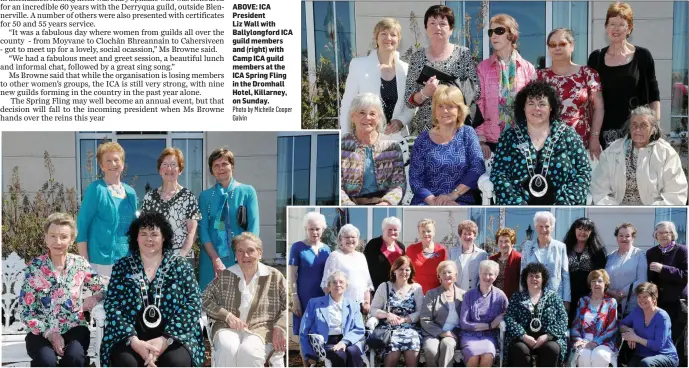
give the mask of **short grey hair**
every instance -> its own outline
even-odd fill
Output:
[[[317,224],[322,226],[323,229],[327,228],[327,224],[326,219],[324,215],[318,212],[308,212],[304,217],[303,224],[305,229],[307,227],[309,222],[313,222]]]
[[[654,238],[656,238],[655,233],[660,227],[664,227],[671,231],[672,235],[672,241],[676,241],[678,237],[678,233],[675,226],[674,222],[670,221],[661,221],[655,225],[654,232]]]
[[[655,111],[646,105],[642,105],[634,109],[630,112],[630,116],[625,125],[623,129],[627,132],[626,136],[631,139],[631,127],[632,117],[636,116],[640,116],[645,117],[651,126],[651,132],[649,142],[654,142],[662,137],[662,131],[660,125],[660,123]]]
[[[492,260],[487,259],[482,261],[479,264],[479,273],[481,273],[485,268],[491,269],[497,272],[498,274],[500,268],[498,263]]]
[[[383,219],[382,222],[381,228],[384,232],[386,228],[390,226],[394,226],[399,230],[401,230],[401,222],[399,218],[393,216]]]
[[[363,93],[354,97],[350,105],[349,116],[351,127],[351,132],[354,133],[356,128],[352,116],[358,111],[364,109],[373,107],[378,113],[377,131],[381,133],[384,131],[385,121],[385,115],[383,109],[381,100],[378,95],[371,93]]]
[[[345,224],[345,225],[341,227],[338,233],[338,240],[339,238],[340,240],[344,233],[349,232],[354,232],[359,239],[360,237],[360,232],[358,228],[351,224]]]
[[[342,277],[345,281],[346,285],[348,284],[347,280],[347,276],[343,271],[339,270],[335,270],[334,272],[330,274],[327,280],[327,286],[329,287],[336,277]]]
[[[542,220],[546,220],[549,221],[550,225],[554,227],[555,225],[556,219],[555,217],[551,212],[547,211],[538,211],[540,212],[536,212],[534,216],[533,221],[534,226],[537,226],[537,223]]]

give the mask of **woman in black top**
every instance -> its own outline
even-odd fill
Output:
[[[590,283],[587,282],[587,277],[591,271],[605,268],[607,258],[604,245],[593,222],[589,218],[583,217],[576,220],[571,226],[564,239],[569,264],[569,268],[571,296],[571,305],[576,306],[580,298],[590,294]],[[570,326],[577,312],[577,308],[574,307],[569,309],[568,326]]]
[[[648,49],[633,45],[627,40],[634,28],[633,19],[633,12],[629,4],[617,2],[613,4],[608,8],[605,25],[610,45],[595,51],[590,54],[587,65],[597,70],[601,80],[605,110],[602,128],[600,133],[592,132],[593,136],[599,134],[602,147],[605,148],[615,140],[624,136],[622,130],[625,122],[629,119],[631,110],[642,105],[650,105],[660,120],[660,98],[653,57]]]
[[[395,217],[389,217],[382,220],[382,236],[371,239],[365,246],[364,252],[374,289],[377,289],[380,284],[390,280],[390,276],[391,266],[397,258],[405,254],[405,247],[403,243],[397,240],[401,231],[401,221]]]

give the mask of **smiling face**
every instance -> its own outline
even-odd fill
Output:
[[[179,168],[179,164],[175,155],[169,155],[165,157],[160,166],[159,173],[164,182],[176,183],[181,172]]]
[[[499,23],[491,23],[489,28],[494,30],[490,38],[491,45],[492,45],[494,50],[499,51],[513,48],[513,44],[508,38],[509,33],[509,29],[505,26]],[[504,33],[502,35],[498,35],[498,32],[494,32],[498,28],[504,29]]]
[[[139,229],[138,235],[137,239],[140,253],[147,256],[155,255],[162,252],[163,245],[164,239],[160,229],[157,227],[149,228],[151,227],[144,227]]]
[[[378,44],[378,49],[382,50],[391,51],[395,51],[399,44],[399,34],[396,30],[390,29],[386,29],[378,33],[376,40],[377,46]]]
[[[663,226],[661,225],[655,230],[655,234],[654,234],[657,241],[663,246],[668,244],[673,241],[673,236],[674,236],[672,232],[667,226]]]
[[[434,226],[430,224],[426,224],[426,225],[418,227],[419,237],[424,242],[428,243],[432,242],[435,234],[435,230]]]
[[[506,236],[500,236],[498,239],[498,245],[501,253],[505,254],[509,254],[512,249],[513,245],[510,239],[510,237]]]
[[[656,301],[652,298],[650,294],[646,292],[642,292],[637,295],[637,300],[639,307],[643,309],[644,310],[649,310],[653,308],[656,304]]]
[[[634,239],[632,235],[633,233],[632,229],[628,227],[624,227],[619,229],[618,232],[616,239],[619,247],[623,248],[621,247],[633,246],[634,242]]]
[[[124,164],[119,153],[114,151],[109,151],[104,153],[99,164],[101,170],[108,176],[119,177],[124,169]]]
[[[527,277],[527,284],[529,288],[530,289],[536,291],[541,289],[543,280],[542,276],[540,272],[536,273],[529,273]]]
[[[547,124],[549,123],[549,116],[552,109],[546,96],[542,96],[540,97],[528,97],[526,101],[525,108],[525,112],[526,118],[528,123],[536,125]]]
[[[586,242],[591,234],[592,230],[588,228],[580,227],[575,230],[575,233],[577,241],[582,242]]]
[[[457,124],[458,119],[459,115],[459,108],[457,105],[450,103],[440,103],[436,105],[435,117],[439,125],[449,125],[453,126]]]
[[[536,224],[536,230],[539,236],[544,237],[549,237],[552,231],[552,225],[551,225],[549,220],[545,219],[539,219]]]
[[[346,231],[341,234],[340,241],[340,249],[343,253],[347,254],[353,252],[358,244],[359,238],[354,231]]]
[[[74,239],[71,227],[67,225],[51,224],[48,229],[44,237],[44,241],[48,248],[51,256],[62,256],[66,254],[70,245],[73,243]]]
[[[433,43],[448,43],[452,32],[450,25],[446,17],[429,17],[427,22],[426,29],[426,33],[429,39]]]
[[[642,147],[646,146],[650,142],[650,138],[653,132],[653,127],[647,116],[639,115],[633,115],[631,118],[630,127],[631,139],[638,147]]]
[[[492,267],[483,267],[480,272],[480,281],[484,283],[484,285],[492,285],[495,281],[498,275],[498,271],[497,271]]]
[[[216,180],[221,181],[225,181],[229,180],[232,176],[232,172],[233,168],[229,161],[226,157],[221,157],[213,161],[212,168],[212,173]]]
[[[607,25],[605,26],[607,35],[611,43],[618,43],[622,42],[627,39],[627,36],[631,33],[631,29],[628,22],[624,19],[618,16],[608,18]]]
[[[464,244],[473,244],[474,240],[476,239],[476,235],[473,231],[466,229],[462,229],[460,236],[460,238]]]
[[[560,31],[553,34],[548,42],[548,48],[550,56],[553,61],[567,61],[571,60],[572,53],[574,52],[574,45],[572,41],[565,32]]]
[[[591,290],[594,295],[599,296],[599,297],[603,295],[605,290],[605,280],[601,277],[599,277],[592,280],[591,279],[590,286]]]
[[[383,238],[386,243],[390,243],[397,240],[399,236],[399,229],[394,225],[389,225],[385,227],[383,234]]]
[[[369,134],[378,129],[378,122],[380,118],[380,113],[377,109],[372,106],[360,109],[352,114],[352,119],[354,123],[355,127],[356,133]]]
[[[258,263],[262,256],[262,249],[257,247],[257,246],[253,241],[249,240],[244,240],[239,242],[236,246],[235,254],[240,267],[247,269],[250,269],[254,267],[257,267]]]
[[[334,276],[331,280],[329,284],[329,288],[331,295],[338,297],[343,295],[347,288],[347,281],[343,274],[339,274]]]
[[[395,270],[394,272],[396,279],[397,282],[403,283],[407,283],[411,274],[411,267],[408,263],[404,263],[404,264]]]
[[[454,267],[450,266],[446,266],[440,271],[439,276],[440,280],[441,284],[442,284],[447,287],[447,286],[451,285],[457,281],[457,271]]]

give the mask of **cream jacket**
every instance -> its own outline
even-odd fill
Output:
[[[380,96],[381,79],[380,66],[376,49],[373,49],[368,56],[354,58],[350,63],[348,76],[346,82],[345,91],[341,101],[340,114],[340,123],[341,131],[343,136],[351,131],[351,120],[349,114],[351,104],[355,96],[362,93],[372,93]],[[408,64],[399,59],[399,53],[395,51],[395,65],[397,92],[398,98],[393,112],[392,119],[398,119],[407,127],[414,116],[416,109],[411,109],[406,106],[404,98],[408,67]]]
[[[676,151],[668,142],[661,138],[645,147],[640,149],[638,154],[636,175],[639,194],[643,205],[686,205],[688,189],[687,179],[682,169],[679,155]],[[626,187],[626,169],[625,154],[631,141],[622,138],[615,141],[601,154],[599,163],[593,173],[590,191],[594,205],[619,205],[623,199]]]

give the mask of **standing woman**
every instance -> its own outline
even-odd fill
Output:
[[[181,256],[193,258],[194,253],[190,254],[192,246],[195,240],[197,226],[201,216],[197,200],[189,189],[183,187],[177,182],[184,169],[184,159],[182,151],[176,148],[168,147],[163,150],[157,161],[158,170],[163,182],[162,186],[154,190],[149,191],[144,197],[142,207],[142,212],[154,212],[161,213],[169,222],[173,230],[173,250]]]
[[[599,136],[604,114],[604,110],[600,79],[598,73],[591,67],[578,65],[571,61],[575,46],[575,41],[571,29],[558,28],[549,33],[547,40],[548,49],[552,60],[552,67],[536,71],[537,79],[542,79],[553,85],[558,92],[562,103],[560,113],[561,121],[576,130],[593,158],[599,158],[601,151]]]
[[[289,264],[288,268],[292,294],[291,298],[293,314],[293,334],[297,335],[299,331],[303,309],[308,303],[310,299],[325,296],[320,286],[324,271],[325,264],[330,254],[329,246],[321,242],[322,235],[327,226],[325,216],[317,212],[308,212],[304,219],[304,228],[307,235],[306,239],[293,244],[289,252]]]
[[[620,316],[624,317],[637,306],[637,300],[633,290],[642,283],[647,281],[647,266],[646,256],[644,251],[634,246],[637,231],[631,223],[623,223],[616,228],[614,234],[616,237],[618,249],[609,254],[607,260],[605,270],[610,275],[610,285],[606,293],[616,298],[618,303]]]
[[[391,265],[395,262],[396,259],[405,254],[405,247],[403,243],[398,240],[401,229],[401,221],[395,217],[389,217],[382,220],[382,235],[369,241],[365,246],[364,253],[373,285],[376,290],[380,284],[390,280]]]
[[[499,252],[489,257],[489,259],[498,263],[499,267],[499,271],[496,279],[494,285],[503,291],[508,299],[510,298],[513,293],[519,290],[519,279],[521,268],[521,262],[522,254],[513,248],[516,243],[516,232],[510,228],[502,228],[496,233],[495,237]]]
[[[394,133],[409,125],[414,115],[415,110],[407,107],[404,98],[404,92],[407,76],[408,64],[400,60],[397,49],[401,40],[401,24],[394,18],[383,18],[376,25],[373,32],[376,48],[369,55],[352,59],[350,63],[344,94],[341,101],[340,120],[340,127],[343,135],[350,133],[350,120],[348,115],[352,101],[356,95],[367,92],[379,95],[382,101],[385,118],[387,123],[386,134]]]
[[[77,219],[78,234],[76,239],[79,255],[87,260],[98,274],[104,276],[106,284],[110,276],[114,263],[129,253],[128,240],[126,234],[130,225],[136,217],[137,203],[136,193],[132,187],[121,182],[121,176],[124,169],[125,152],[119,144],[114,142],[107,142],[98,146],[96,157],[100,168],[103,173],[103,178],[92,182],[85,190]]]
[[[435,231],[435,221],[429,218],[425,218],[418,222],[417,227],[421,241],[410,245],[406,251],[406,255],[410,258],[416,273],[415,281],[420,284],[424,293],[441,285],[437,273],[437,269],[440,263],[446,260],[448,255],[447,250],[442,244],[434,242]]]
[[[200,259],[199,286],[201,291],[223,270],[237,262],[231,246],[232,238],[246,231],[259,236],[259,215],[257,195],[253,186],[240,183],[233,178],[235,158],[233,153],[225,148],[218,148],[212,152],[208,159],[208,165],[212,175],[216,178],[216,185],[202,192],[199,197],[199,205],[202,215],[199,232],[202,245]]]
[[[484,158],[488,159],[495,149],[502,130],[512,124],[514,119],[514,114],[512,106],[516,95],[533,77],[535,69],[531,63],[522,58],[518,51],[519,28],[517,22],[512,16],[505,14],[497,14],[490,19],[490,27],[487,32],[494,51],[490,58],[479,63],[477,70],[482,92],[477,104],[484,118],[484,122],[476,128]]]
[[[416,83],[423,69],[427,65],[452,76],[458,81],[470,80],[476,93],[475,97],[469,101],[465,101],[466,106],[470,106],[471,102],[480,96],[480,86],[473,59],[470,50],[466,47],[454,45],[449,41],[455,24],[455,17],[451,8],[443,5],[434,5],[429,7],[424,16],[424,25],[429,41],[429,46],[418,50],[412,55],[406,85],[405,100],[409,108],[420,107],[416,116],[414,131],[418,134],[432,128],[431,99],[441,81],[435,76],[431,76],[423,87]],[[469,97],[469,91],[462,91],[465,98]]]
[[[591,292],[588,280],[589,274],[593,271],[605,268],[607,255],[606,254],[604,244],[597,230],[593,221],[585,217],[576,220],[571,226],[565,236],[564,241],[569,262],[569,268],[571,291],[571,298],[572,306],[577,306],[580,298],[587,295]],[[570,308],[569,313],[569,324],[570,326],[577,312],[575,308]]]
[[[648,49],[639,46],[633,45],[627,40],[634,28],[633,10],[628,3],[617,2],[610,5],[607,11],[605,24],[606,32],[610,42],[609,46],[594,51],[590,54],[587,65],[597,70],[603,89],[603,97],[605,112],[600,137],[600,141],[603,149],[617,139],[625,136],[623,129],[624,123],[629,119],[631,110],[639,106],[649,104],[656,114],[657,119],[660,119],[660,101],[658,83],[656,78],[654,60]]]
[[[473,289],[479,285],[479,266],[482,261],[488,258],[487,252],[476,245],[475,241],[478,235],[478,227],[476,223],[470,220],[464,220],[458,224],[458,233],[460,240],[460,246],[451,249],[451,259],[457,263],[458,275],[457,286],[464,291],[468,291]]]

